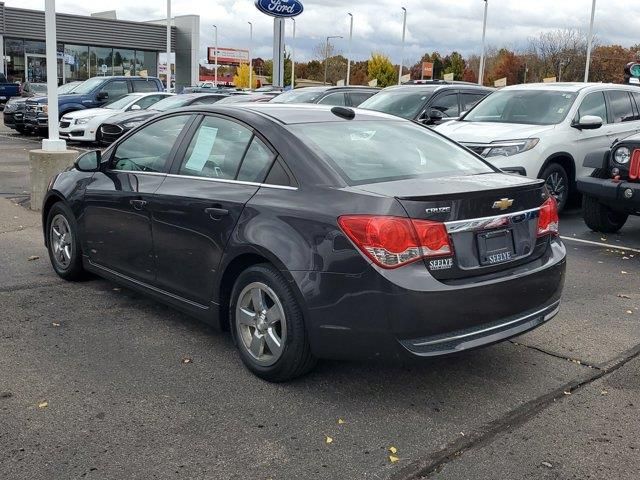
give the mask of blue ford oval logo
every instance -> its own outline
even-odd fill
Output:
[[[304,9],[303,4],[298,0],[256,0],[255,5],[260,11],[268,15],[276,17],[294,17],[300,15]]]

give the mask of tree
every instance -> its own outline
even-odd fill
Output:
[[[540,34],[537,38],[529,39],[529,55],[535,59],[533,65],[529,67],[535,77],[540,80],[546,77],[555,76],[564,81],[582,81],[584,76],[584,70],[586,63],[587,37],[584,33],[575,29],[565,28]],[[598,43],[594,39],[594,46]]]
[[[368,81],[368,60],[363,61],[353,62],[351,68],[351,72],[350,85],[367,85]]]
[[[249,88],[249,75],[250,69],[248,64],[243,64],[239,66],[233,80],[234,84],[237,88]],[[250,88],[257,88],[258,83],[257,76],[254,71],[253,73],[252,82],[253,84]]]
[[[599,46],[593,49],[590,70],[589,80],[593,82],[604,82],[623,83],[624,79],[624,68],[627,63],[634,60],[635,52],[633,47],[629,50],[619,45],[612,45],[608,46]]]
[[[454,80],[460,80],[462,79],[465,67],[465,62],[461,54],[455,51],[449,55],[445,57],[443,62],[444,66],[444,73],[447,74],[454,73]]]
[[[380,53],[373,53],[368,63],[368,76],[370,80],[377,79],[378,83],[378,87],[385,87],[396,84],[398,79],[397,72],[388,56]]]
[[[507,85],[513,85],[521,83],[521,76],[524,67],[521,58],[513,52],[503,48],[498,53],[495,65],[492,71],[487,74],[487,81],[492,85],[497,79],[507,78]]]

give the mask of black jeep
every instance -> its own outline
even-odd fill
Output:
[[[585,167],[596,168],[590,177],[578,179],[578,188],[583,194],[583,215],[586,225],[593,230],[606,233],[612,233],[622,229],[629,215],[640,215],[640,135],[633,135],[621,141],[617,141],[610,149],[605,151],[601,150],[587,155],[584,162]]]

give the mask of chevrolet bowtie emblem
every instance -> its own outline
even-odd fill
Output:
[[[514,201],[513,199],[504,198],[500,200],[495,202],[494,203],[492,208],[494,209],[498,209],[502,211],[506,210],[507,209],[513,205]]]

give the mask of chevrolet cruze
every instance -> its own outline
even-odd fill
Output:
[[[504,173],[457,144],[423,126],[387,114],[341,107],[258,104],[191,107],[159,115],[120,139],[106,151],[83,153],[72,167],[53,178],[43,205],[43,229],[53,268],[63,279],[76,280],[88,271],[147,294],[231,333],[244,363],[254,374],[271,381],[285,381],[310,371],[317,359],[428,357],[451,354],[499,342],[544,324],[558,312],[565,271],[565,249],[558,236],[558,219],[555,199],[547,193],[543,181]]]

